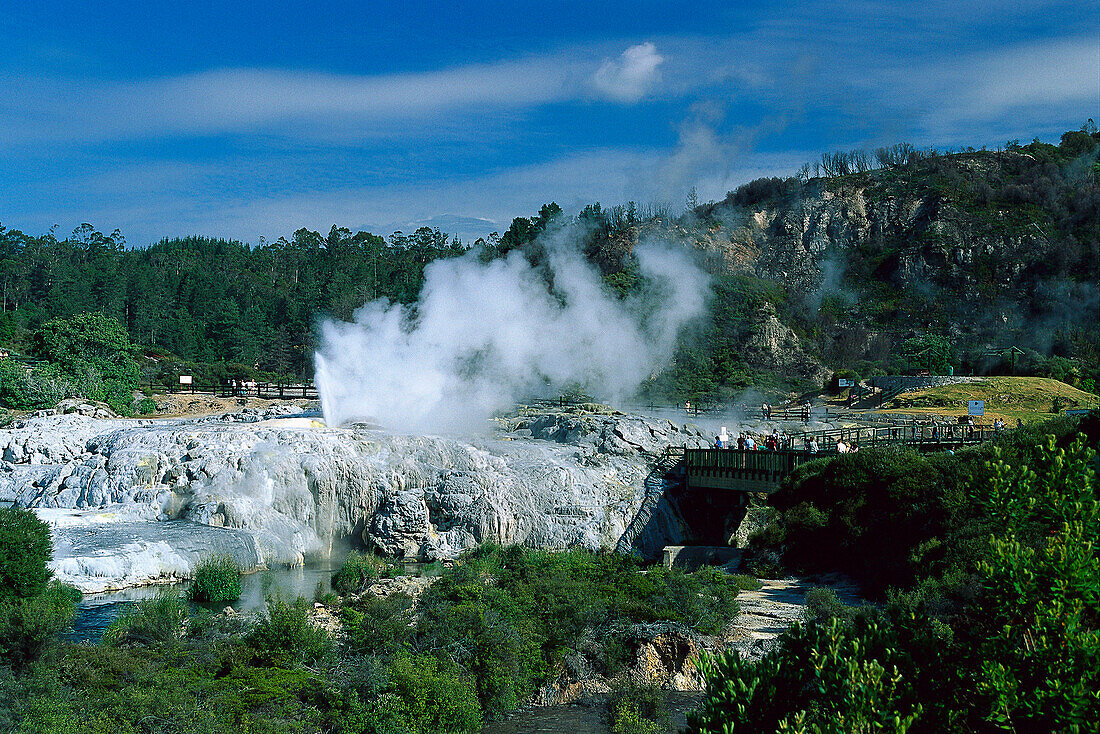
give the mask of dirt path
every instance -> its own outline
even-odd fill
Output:
[[[252,397],[218,397],[211,394],[154,394],[153,399],[157,406],[157,414],[149,417],[166,418],[186,417],[188,418],[228,412],[236,412],[246,408],[262,410],[276,406],[284,406],[297,405],[306,410],[319,410],[319,403],[315,400],[269,400]]]

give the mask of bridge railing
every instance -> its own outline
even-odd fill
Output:
[[[978,443],[992,439],[996,432],[992,426],[978,425],[947,424],[943,425],[911,424],[905,425],[848,427],[801,433],[790,437],[792,448],[800,448],[814,438],[823,450],[842,440],[849,445],[854,443],[862,447],[871,447],[895,444],[921,445],[926,444],[961,444]]]
[[[258,383],[253,387],[245,387],[241,385],[206,383],[177,384],[148,382],[144,387],[149,394],[205,394],[220,397],[257,397],[267,399],[318,399],[318,394],[314,385],[307,383],[289,384],[267,383]]]
[[[798,450],[750,450],[709,448],[707,449],[686,449],[684,453],[684,461],[689,472],[702,469],[712,470],[727,470],[787,475],[799,465],[820,457],[823,452],[815,453]]]

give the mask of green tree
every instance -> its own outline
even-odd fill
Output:
[[[49,526],[38,518],[33,512],[15,507],[0,508],[0,599],[27,598],[41,593],[52,575],[47,566],[52,554]]]
[[[64,372],[75,373],[82,368],[90,366],[102,371],[112,369],[120,374],[136,372],[135,360],[140,351],[131,343],[128,333],[117,320],[99,313],[85,313],[69,318],[54,319],[44,324],[33,335],[32,353],[37,357],[58,365]]]
[[[60,630],[69,624],[75,612],[75,602],[81,595],[73,589],[50,581],[51,573],[47,566],[52,554],[49,528],[30,511],[14,508],[0,508],[0,663],[20,668],[38,656]]]

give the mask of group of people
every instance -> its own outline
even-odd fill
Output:
[[[232,387],[233,395],[239,395],[258,394],[258,386],[256,380],[240,380],[234,379],[232,382]]]
[[[715,448],[736,448],[740,450],[770,450],[791,449],[792,439],[789,434],[781,433],[776,429],[770,434],[754,434],[750,432],[740,432],[735,441],[730,439],[724,428],[722,433],[715,437]]]
[[[773,451],[794,449],[794,441],[790,434],[780,433],[777,428],[770,434],[754,434],[750,432],[740,432],[735,441],[730,439],[724,428],[722,433],[715,437],[714,449],[735,448],[742,451],[767,450]],[[836,452],[842,454],[859,452],[858,443],[846,441],[842,438],[838,438],[836,445]],[[812,453],[818,453],[821,449],[815,436],[810,436],[804,440],[803,450]]]

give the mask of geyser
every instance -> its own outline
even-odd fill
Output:
[[[327,424],[335,426],[358,420],[374,420],[391,429],[410,431],[446,431],[479,429],[487,416],[525,396],[550,394],[576,384],[607,399],[626,397],[670,360],[680,327],[705,311],[708,279],[683,250],[658,241],[642,242],[634,249],[643,286],[636,295],[625,299],[616,298],[562,230],[541,242],[547,254],[544,268],[533,268],[518,250],[486,264],[473,251],[459,258],[433,261],[425,270],[425,281],[418,302],[410,308],[381,298],[358,309],[351,323],[328,320],[321,325],[321,347],[315,355],[316,380]]]

